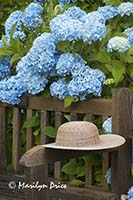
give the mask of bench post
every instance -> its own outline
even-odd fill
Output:
[[[26,192],[26,200],[48,200],[48,192],[49,188],[45,188],[45,186],[45,185],[48,186],[48,165],[42,165],[40,166],[27,168],[26,166],[25,171],[25,178],[26,184],[37,185],[35,189],[28,189],[27,187]],[[38,185],[44,186],[40,191]]]
[[[116,193],[119,198],[121,194],[126,194],[128,190],[128,189],[131,185],[131,164],[132,160],[131,149],[131,141],[130,136],[132,132],[132,100],[130,92],[125,88],[121,89],[117,89],[113,96],[112,111],[112,130],[113,134],[117,134],[122,136],[126,139],[126,143],[122,146],[119,148],[117,152],[112,152],[112,164],[111,168],[112,172],[112,192]]]

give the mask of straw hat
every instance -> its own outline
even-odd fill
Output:
[[[111,149],[120,146],[125,143],[125,139],[122,136],[114,134],[109,134],[99,135],[98,129],[97,128],[94,124],[90,122],[80,121],[71,121],[73,122],[68,122],[61,125],[58,129],[55,143],[45,144],[44,146],[47,148],[59,149],[76,150],[94,150]]]

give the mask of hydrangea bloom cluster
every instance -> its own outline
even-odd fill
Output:
[[[128,34],[128,38],[130,46],[133,46],[133,27],[129,28],[127,28],[124,32],[127,36]]]
[[[57,76],[59,80],[51,84],[50,89],[51,95],[63,99],[67,96],[72,96],[81,100],[86,99],[88,95],[92,94],[97,96],[101,95],[102,86],[106,76],[99,70],[95,70],[86,65],[80,55],[69,53],[57,52],[56,46],[59,41],[70,41],[81,40],[90,44],[94,41],[102,40],[106,34],[106,21],[114,17],[119,14],[122,16],[132,14],[132,3],[127,2],[122,4],[117,8],[110,6],[101,7],[96,11],[87,14],[86,12],[75,6],[68,9],[62,14],[57,15],[50,23],[50,26],[52,33],[45,33],[35,39],[32,47],[27,54],[18,63],[16,69],[18,75],[12,77],[7,80],[9,82],[14,83],[14,87],[9,86],[13,97],[13,91],[15,91],[14,102],[11,100],[12,103],[18,102],[18,98],[25,90],[32,94],[36,94],[44,90],[48,82],[51,77]],[[32,30],[43,23],[41,16],[43,12],[43,7],[41,6],[42,0],[36,0],[26,8],[24,12],[16,11],[10,15],[5,24],[6,39],[10,40],[10,35],[13,25],[16,24],[16,26],[13,37],[18,37],[22,40],[24,40],[26,36],[21,27],[25,26],[28,30]],[[128,39],[121,37],[115,37],[110,39],[107,46],[109,52],[114,50],[123,53],[127,51],[132,43],[133,35],[128,33],[133,31],[128,29],[124,32],[129,36]],[[6,94],[6,98],[0,95],[0,100],[7,102],[8,90],[8,85],[4,81],[0,81],[0,86],[3,91],[2,95]],[[2,72],[0,67],[1,79],[8,76],[8,71],[9,67],[7,63]],[[60,4],[64,5],[64,4],[78,1],[76,0],[60,0]],[[19,78],[22,82],[22,88],[17,90],[15,85],[19,83]],[[68,75],[70,81],[66,82]]]
[[[104,16],[105,20],[108,20],[115,17],[117,14],[118,16],[118,13],[117,8],[116,8],[113,6],[103,6],[105,7],[100,7],[98,8],[98,12],[102,14]]]
[[[6,37],[8,42],[10,42],[10,35],[12,27],[16,24],[15,30],[13,36],[14,38],[18,38],[23,41],[25,40],[26,36],[22,29],[22,26],[25,26],[27,29],[32,30],[39,26],[43,23],[43,20],[40,15],[41,15],[43,11],[43,7],[38,3],[31,3],[25,10],[24,12],[20,11],[16,11],[11,14],[8,18],[5,23],[5,31]]]
[[[128,195],[127,195],[130,200],[133,200],[133,187],[131,187],[128,192]]]
[[[41,16],[40,16],[43,12],[43,8],[40,4],[36,3],[31,3],[25,10],[23,14],[22,22],[23,24],[27,29],[32,30],[36,28],[36,27],[41,25],[43,22],[43,20]]]
[[[94,94],[92,95],[100,96],[101,95],[102,85],[105,79],[105,75],[99,70],[94,70],[87,66],[84,65],[80,67],[82,68],[78,70],[78,73],[76,73],[72,74],[72,80],[68,83],[65,82],[65,79],[62,79],[56,82],[51,83],[50,92],[52,96],[55,96],[61,99],[63,99],[67,96],[74,96],[72,97],[77,98],[79,97],[81,101],[82,100],[86,99],[89,94]],[[61,89],[61,85],[62,83],[63,87]]]
[[[65,53],[61,55],[58,60],[56,66],[57,74],[60,76],[64,76],[68,75],[73,74],[80,70],[80,69],[84,64],[84,62],[80,55],[75,55],[70,53],[66,53],[65,55]]]
[[[0,80],[2,80],[9,77],[10,73],[11,66],[10,61],[10,57],[8,56],[4,56],[0,61]]]
[[[129,16],[132,14],[133,14],[133,3],[129,2],[123,2],[125,3],[121,3],[118,7],[118,13],[122,16],[126,15]]]
[[[56,37],[59,42],[61,40],[64,41],[66,40],[71,41],[79,39],[83,40],[85,42],[92,43],[93,41],[100,40],[105,37],[106,32],[105,21],[104,16],[98,12],[98,11],[87,14],[77,7],[71,8],[70,8],[65,12],[64,13],[59,15],[52,20],[51,19],[50,26],[50,27],[53,33]]]
[[[107,118],[107,120],[105,120],[102,126],[103,127],[104,133],[109,134],[113,133],[112,132],[112,117],[108,117],[110,118]]]
[[[64,5],[77,2],[79,0],[59,0],[59,4],[63,7]]]
[[[10,59],[10,56],[5,56],[1,58],[0,61],[0,80],[2,80],[9,77],[10,73],[11,66],[10,61],[11,57]],[[2,41],[0,39],[0,47],[2,47],[4,45]]]
[[[67,96],[69,96],[68,89],[68,83],[65,82],[65,78],[63,78],[57,81],[58,82],[53,82],[50,87],[50,92],[51,96],[57,97],[58,98],[62,100]]]
[[[27,89],[24,83],[23,84],[23,79],[18,76],[11,76],[13,77],[9,77],[11,78],[7,80],[2,80],[0,86],[0,100],[7,103],[14,104],[18,104],[20,101],[19,97],[25,92],[27,91]]]
[[[115,36],[116,37],[111,38],[108,43],[107,46],[109,52],[116,51],[121,52],[119,53],[124,53],[129,50],[130,46],[129,42],[127,38]]]
[[[28,54],[19,61],[17,65],[17,74],[18,72],[19,76],[24,77],[23,80],[27,88],[27,90],[29,93],[36,94],[43,90],[44,90],[48,81],[48,77],[50,76],[51,69],[52,71],[54,67],[55,69],[56,59],[55,55],[56,51],[56,41],[53,35],[49,33],[45,33],[43,34],[34,40],[33,45]]]
[[[22,22],[23,12],[19,11],[16,11],[12,13],[11,14],[8,18],[5,23],[5,31],[6,37],[8,42],[10,42],[10,36],[11,30],[13,26],[14,25],[16,24],[15,30],[13,36],[15,38],[19,37],[22,41],[24,40],[26,36],[24,32],[22,30]]]

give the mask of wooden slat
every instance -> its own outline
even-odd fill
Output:
[[[7,116],[8,112],[7,107],[6,109],[3,105],[3,107],[0,107],[0,171],[5,170],[6,166],[6,145],[7,129]]]
[[[131,162],[132,158],[131,149],[131,141],[130,137],[129,137],[132,132],[132,100],[131,95],[128,90],[124,88],[125,89],[120,89],[115,92],[113,96],[113,102],[112,121],[112,130],[114,134],[117,134],[122,136],[126,138],[126,143],[120,147],[118,152],[116,155],[116,153],[112,155],[112,168],[111,166],[112,172],[112,192],[114,192],[120,197],[121,194],[126,194],[126,193],[131,185]]]
[[[20,108],[14,108],[13,111],[13,135],[12,150],[12,162],[13,170],[16,174],[18,172],[18,168],[19,168],[18,164],[20,157],[20,151],[21,145],[20,147],[21,137],[21,115],[19,109]]]
[[[59,112],[55,112],[55,127],[57,128],[63,123],[64,117],[63,113]],[[58,161],[54,163],[54,178],[59,179],[60,177],[61,169],[61,165],[60,161]]]
[[[92,166],[90,163],[86,162],[85,165],[85,185],[87,186],[92,185],[92,177],[93,173]],[[94,118],[94,116],[89,114],[86,114],[85,119],[86,117],[86,121],[92,122]]]
[[[26,183],[33,185],[33,183],[37,183],[38,181],[38,185],[42,185],[43,186],[44,184],[48,186],[48,165],[46,164],[47,165],[43,165],[36,167],[30,168],[26,168],[25,171],[26,179]],[[48,188],[43,188],[39,191],[38,192],[37,188],[35,189],[27,189],[26,192],[26,200],[48,200]]]
[[[40,144],[45,144],[47,142],[47,138],[44,132],[43,130],[42,132],[42,128],[48,125],[49,123],[49,112],[45,111],[41,111],[41,133]]]
[[[106,152],[102,154],[102,187],[106,190],[108,190],[108,185],[105,178],[106,173],[109,168],[109,154]],[[104,116],[102,117],[103,121],[102,119],[103,123],[108,117],[109,116]]]
[[[28,149],[32,148],[33,144],[33,132],[32,128],[27,128],[26,131],[26,150],[30,150]],[[33,115],[33,111],[31,109],[27,109],[27,120],[31,118]]]
[[[56,98],[49,97],[51,98],[41,97],[32,96],[30,97],[29,98],[29,108],[32,109],[38,109],[61,112],[71,112],[84,113],[82,114],[86,113],[98,115],[111,115],[112,111],[112,100],[110,99],[90,99],[77,103],[73,103],[70,107],[66,108],[64,108],[64,102]]]
[[[79,119],[79,115],[77,113],[73,112],[72,113],[71,111],[70,116],[71,121],[78,121]],[[69,179],[70,181],[74,179],[75,177],[75,175],[71,175],[70,177],[69,175]],[[73,160],[73,162],[77,160],[75,159],[71,159],[72,162]]]

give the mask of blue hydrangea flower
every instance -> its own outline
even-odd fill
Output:
[[[66,83],[64,78],[61,79],[56,82],[53,82],[50,87],[50,92],[51,96],[57,97],[58,98],[62,100],[67,96],[69,96],[68,91],[68,84]]]
[[[108,171],[107,171],[105,176],[107,184],[111,184],[111,168],[109,168]]]
[[[128,34],[128,38],[130,46],[133,46],[133,27],[129,28],[127,28],[124,32],[127,36]]]
[[[129,50],[130,46],[129,42],[127,38],[115,36],[116,37],[111,38],[108,43],[107,46],[108,51],[111,52],[114,50],[114,51],[118,51],[120,53],[124,53]]]
[[[129,36],[129,35],[133,34],[133,27],[125,29],[123,33],[124,33]]]
[[[112,117],[108,117],[110,118],[107,118],[107,120],[105,120],[102,126],[103,127],[104,133],[109,134],[113,133],[112,132]]]
[[[11,68],[10,59],[12,59],[8,56],[4,56],[0,61],[0,80],[4,79],[9,77]]]
[[[77,2],[79,0],[59,0],[59,4],[63,7],[64,5]]]
[[[133,34],[132,34],[131,35],[130,34],[128,38],[130,46],[133,46]]]
[[[105,80],[105,76],[99,69],[99,74],[97,70],[95,74],[95,70],[91,69],[91,68],[87,66],[82,68],[78,71],[78,73],[74,75],[71,81],[69,82],[68,86],[69,96],[72,96],[76,98],[76,97],[80,97],[80,100],[82,100],[86,99],[89,94],[95,95],[96,96],[100,96],[101,94],[103,81]]]
[[[92,12],[82,17],[82,19],[81,19],[83,23],[82,22],[81,31],[82,32],[81,35],[83,41],[88,43],[90,44],[94,41],[101,40],[105,37],[106,33],[105,18],[104,20],[103,14],[102,16],[99,12],[95,11],[97,12]]]
[[[129,16],[132,14],[133,14],[133,3],[129,2],[123,2],[125,3],[121,3],[118,7],[118,13],[122,16],[126,15]]]
[[[43,0],[34,0],[35,3],[43,3],[45,1]]]
[[[117,15],[118,15],[118,12],[116,8],[112,6],[103,6],[105,7],[100,7],[98,8],[98,12],[104,16],[105,20],[107,20],[113,18]]]
[[[0,101],[5,102],[11,104],[16,104],[20,103],[20,101],[19,97],[22,96],[23,93],[27,91],[27,89],[24,84],[23,81],[24,80],[19,78],[21,77],[15,76],[11,76],[8,80],[4,80],[0,81]]]
[[[38,74],[33,74],[30,70],[30,72],[26,74],[23,78],[23,81],[25,85],[28,92],[29,93],[33,94],[33,95],[37,94],[45,89],[46,86],[48,82],[48,79],[43,75],[36,73]],[[22,75],[20,75],[21,77],[22,79]]]
[[[52,31],[52,32],[55,36],[57,39],[57,41],[67,41],[65,40],[71,41],[76,40],[81,38],[81,33],[80,33],[81,28],[81,24],[82,24],[79,20],[73,19],[71,17],[64,14],[59,14],[61,15],[57,15],[57,17],[53,18],[50,23],[50,27]]]
[[[51,72],[55,67],[56,61],[57,63],[56,52],[56,41],[54,37],[51,33],[43,33],[43,34],[34,40],[33,45],[27,55],[22,58],[18,63],[16,67],[17,72],[19,76],[19,77],[23,77],[23,81],[26,87],[28,92],[32,94],[36,94],[44,90],[48,82],[48,78],[51,74]]]
[[[7,40],[10,42],[10,35],[13,25],[17,24],[16,25],[15,30],[13,36],[13,38],[15,38],[19,37],[21,41],[22,39],[22,41],[24,40],[26,36],[24,32],[22,30],[22,22],[23,12],[19,11],[14,11],[16,12],[11,13],[7,20],[6,19],[5,26],[5,32]]]
[[[69,8],[63,13],[69,17],[71,17],[73,19],[80,20],[81,18],[82,17],[86,15],[87,13],[79,8],[80,7],[74,6],[73,6]]]
[[[3,56],[0,60],[0,80],[4,79],[9,77],[11,68],[10,59],[11,59],[10,56]],[[0,47],[4,46],[4,44],[2,40],[0,40]]]
[[[76,55],[69,53],[65,53],[61,55],[58,60],[56,66],[56,68],[58,75],[63,76],[64,76],[76,73],[84,64],[84,62],[80,55]]]
[[[43,12],[43,6],[42,8],[41,4],[37,3],[31,3],[25,10],[23,14],[22,20],[23,24],[27,29],[32,30],[36,28],[36,27],[41,25],[43,24],[43,20],[41,16],[40,16]]]
[[[34,40],[32,48],[30,50],[25,57],[23,57],[19,63],[18,63],[16,68],[18,73],[22,74],[23,73],[28,73],[28,71],[32,71],[34,73],[39,73],[43,75],[45,75],[45,77],[49,76],[50,71],[54,68],[57,61],[57,60],[55,56],[56,52],[56,41],[54,37],[51,33],[43,33],[43,34]]]
[[[131,200],[133,199],[133,187],[131,187],[128,192],[128,198]]]

